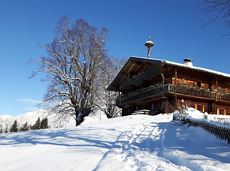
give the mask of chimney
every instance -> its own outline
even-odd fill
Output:
[[[184,61],[184,65],[189,66],[193,66],[192,60],[188,58],[185,58]]]

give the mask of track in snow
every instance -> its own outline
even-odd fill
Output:
[[[54,129],[31,131],[18,133],[0,134],[0,162],[1,170],[7,171],[18,170],[49,170],[53,171],[60,170],[75,170],[94,171],[106,170],[115,171],[119,170],[124,171],[145,171],[159,170],[168,171],[179,170],[212,171],[225,171],[230,169],[230,146],[225,142],[219,140],[214,136],[200,128],[196,127],[189,127],[186,125],[176,125],[171,122],[173,116],[165,114],[163,115],[152,116],[142,115],[120,117],[112,119],[92,122],[86,122],[77,128],[63,129]]]
[[[190,169],[180,165],[177,165],[169,160],[163,157],[164,143],[164,133],[166,128],[159,128],[158,123],[153,122],[149,122],[149,120],[146,120],[146,124],[142,124],[138,126],[134,129],[129,129],[125,131],[120,134],[110,150],[103,156],[97,167],[93,170],[97,171],[110,170],[168,170],[170,167],[170,170],[190,170]],[[153,120],[160,119],[157,115]]]

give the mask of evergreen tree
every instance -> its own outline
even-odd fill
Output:
[[[40,117],[39,117],[36,122],[31,128],[32,130],[41,129],[41,124]]]
[[[3,133],[3,128],[1,124],[0,127],[0,133]]]
[[[29,126],[27,122],[20,128],[20,131],[28,131],[29,130]]]
[[[16,119],[10,129],[10,132],[18,132],[18,124]]]
[[[48,118],[47,117],[43,119],[42,118],[41,125],[41,129],[47,129],[48,127]]]
[[[8,126],[6,126],[4,133],[8,133]]]

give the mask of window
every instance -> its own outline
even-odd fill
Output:
[[[196,109],[202,112],[205,112],[205,106],[202,104],[195,104],[195,109]]]
[[[212,83],[209,83],[208,86],[209,89],[213,88],[212,87]]]
[[[204,112],[203,109],[203,105],[197,105],[197,110]]]
[[[222,108],[219,109],[219,114],[224,114],[225,112],[226,111]]]
[[[210,102],[208,105],[208,113],[212,112],[212,104]]]
[[[197,104],[194,105],[195,109],[198,109]]]
[[[223,108],[217,108],[217,114],[224,115],[226,114],[226,110]]]
[[[151,104],[151,110],[154,110],[155,106],[154,108],[154,104]]]

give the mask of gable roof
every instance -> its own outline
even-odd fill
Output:
[[[225,73],[213,70],[200,67],[192,66],[166,60],[158,59],[154,59],[143,57],[131,56],[119,72],[114,79],[110,84],[107,89],[112,91],[116,91],[117,89],[116,84],[115,86],[116,81],[118,83],[120,82],[122,78],[122,74],[129,72],[131,70],[132,70],[131,64],[134,63],[144,63],[159,64],[157,65],[163,64],[175,66],[189,69],[197,71],[199,71],[212,74],[213,75],[215,75],[223,77],[230,79],[230,74]]]

